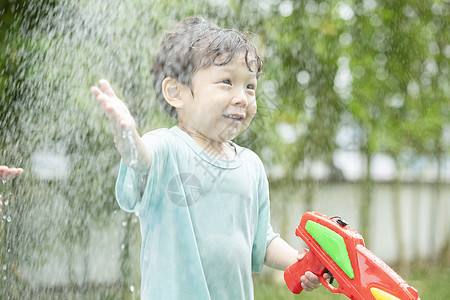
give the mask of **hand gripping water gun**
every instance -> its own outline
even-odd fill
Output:
[[[331,218],[317,212],[307,212],[303,216],[299,225],[296,230],[296,234],[310,247],[308,253],[299,261],[287,268],[284,273],[286,284],[293,293],[298,294],[302,291],[300,278],[306,271],[310,271],[318,276],[322,284],[333,293],[342,293],[351,299],[360,300],[398,300],[419,299],[418,291],[409,285],[385,263],[366,248],[362,236],[349,227],[346,221],[338,217]],[[323,278],[323,273],[328,273],[332,276],[329,283]],[[339,283],[336,289],[332,284],[334,278]]]

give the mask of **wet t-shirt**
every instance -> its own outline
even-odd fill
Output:
[[[253,299],[252,272],[261,272],[268,243],[276,236],[270,225],[269,193],[267,179],[262,163],[256,153],[232,143],[236,151],[234,160],[224,160],[210,155],[203,149],[188,135],[176,126],[170,129],[159,129],[143,135],[144,142],[151,152],[152,162],[148,174],[139,174],[121,162],[116,188],[116,195],[119,205],[126,211],[135,213],[139,216],[142,240],[141,259],[141,299],[196,299]]]

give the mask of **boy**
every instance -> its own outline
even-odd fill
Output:
[[[253,299],[252,272],[261,272],[263,264],[283,270],[303,256],[307,250],[296,251],[271,230],[268,183],[262,163],[256,154],[230,141],[247,128],[256,112],[255,92],[263,64],[261,56],[245,35],[237,31],[223,29],[198,17],[189,17],[181,22],[170,32],[165,35],[151,71],[155,91],[165,110],[178,121],[178,125],[170,129],[160,129],[147,133],[141,138],[136,130],[136,123],[126,106],[116,95],[106,80],[100,80],[100,88],[93,87],[92,91],[111,121],[114,129],[116,146],[122,158],[116,189],[116,196],[121,209],[139,215],[142,237],[141,262],[141,299]],[[318,277],[309,272],[301,280],[305,289],[310,291],[320,286]]]

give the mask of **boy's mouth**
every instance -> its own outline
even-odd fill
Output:
[[[223,114],[222,116],[226,118],[227,118],[238,121],[243,121],[245,117],[244,115],[238,114]]]

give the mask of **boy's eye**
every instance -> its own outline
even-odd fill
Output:
[[[256,90],[256,86],[253,84],[248,84],[247,87],[247,89]]]
[[[225,79],[220,82],[228,85],[231,85],[231,81],[227,79]]]

